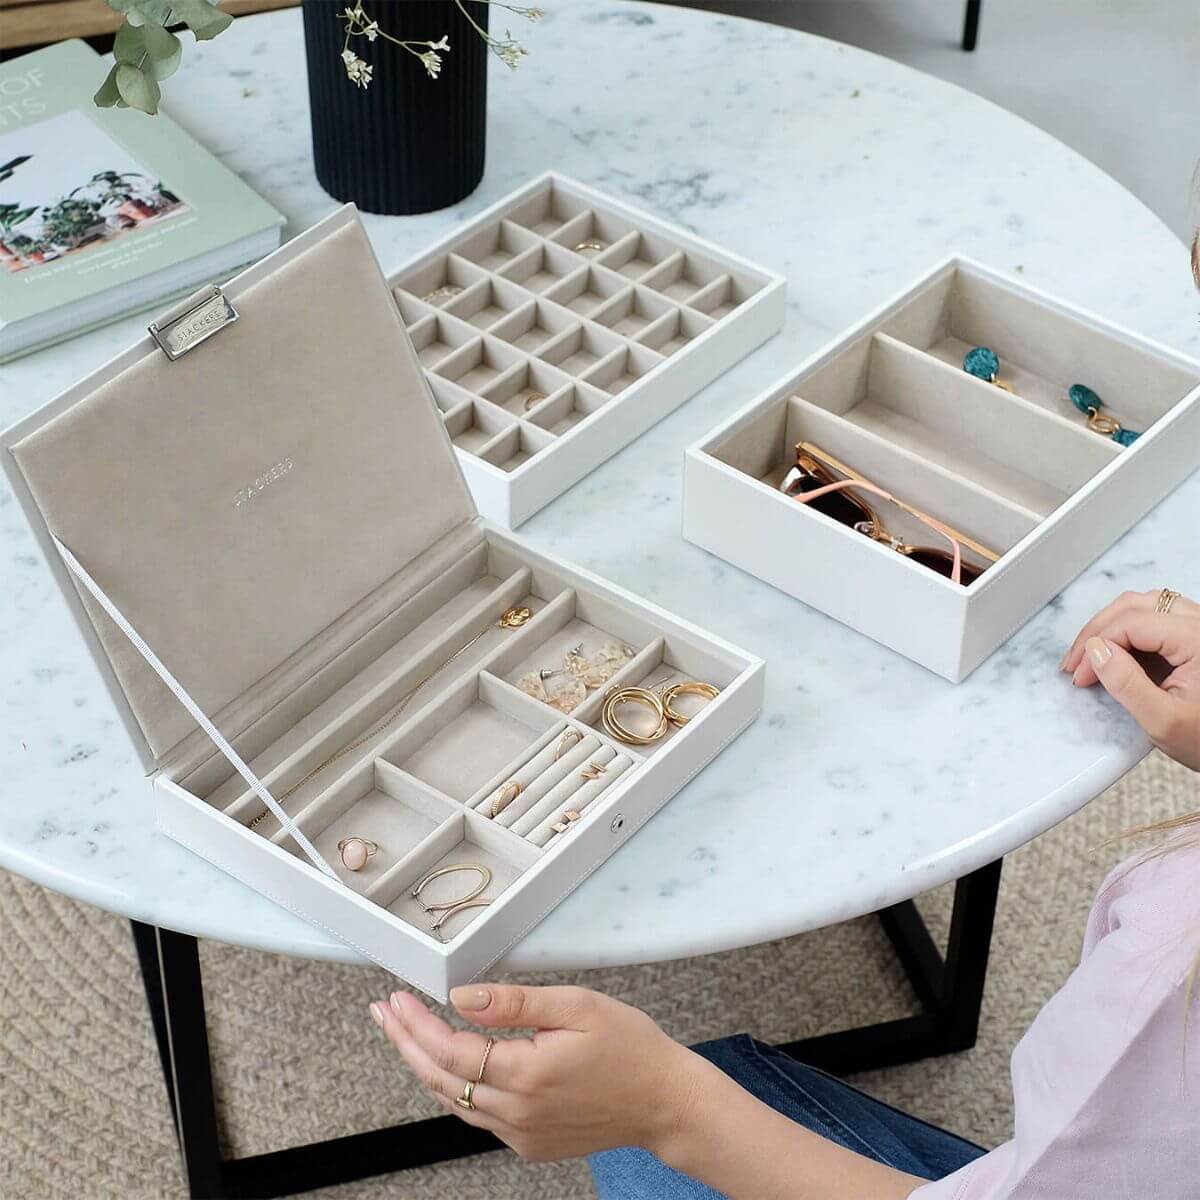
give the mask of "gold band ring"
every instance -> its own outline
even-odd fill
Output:
[[[594,781],[606,772],[607,768],[604,764],[599,763],[595,761],[591,761],[587,766],[580,771],[580,776],[585,779]]]
[[[677,727],[683,727],[693,718],[673,708],[673,700],[678,695],[698,695],[711,702],[720,695],[719,689],[709,683],[697,681],[687,681],[675,684],[664,690],[661,695],[664,714],[671,723]]]
[[[632,745],[649,745],[661,739],[670,727],[670,722],[665,714],[662,702],[658,695],[648,689],[640,687],[625,687],[609,693],[604,702],[601,712],[602,723],[607,732],[615,738]],[[647,735],[638,733],[623,725],[616,712],[622,704],[636,704],[648,708],[658,719],[654,732]]]
[[[530,391],[526,397],[523,406],[524,410],[528,411],[535,405],[546,399],[547,395],[538,391]]]
[[[475,1111],[476,1107],[473,1100],[473,1095],[476,1085],[476,1081],[466,1081],[462,1095],[456,1097],[454,1103],[459,1107],[465,1110],[471,1111]]]
[[[494,819],[510,804],[519,796],[522,790],[522,784],[516,780],[508,780],[493,798],[490,808],[490,815]]]
[[[1180,593],[1164,587],[1160,591],[1158,595],[1154,611],[1158,614],[1165,614],[1169,613],[1175,601],[1180,598]]]
[[[563,755],[577,744],[582,741],[583,735],[578,729],[568,728],[561,735],[554,754],[554,760],[558,761]]]
[[[489,1036],[486,1041],[481,1063],[475,1080],[476,1084],[482,1084],[485,1072],[492,1049],[495,1043],[495,1039]]]

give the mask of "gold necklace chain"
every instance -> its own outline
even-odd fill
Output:
[[[460,647],[456,651],[419,681],[400,701],[387,717],[359,738],[328,757],[276,798],[280,804],[333,763],[369,742],[394,722],[404,711],[419,691],[437,675],[478,642],[493,626],[489,625]],[[533,614],[525,605],[507,609],[496,622],[496,628],[517,628],[526,623]],[[248,823],[248,828],[254,828],[270,815],[270,809],[265,809]]]

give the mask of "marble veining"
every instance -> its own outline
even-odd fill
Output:
[[[793,31],[666,6],[549,0],[547,20],[527,35],[531,56],[515,75],[493,63],[487,172],[482,188],[456,208],[414,219],[365,218],[379,256],[389,269],[548,166],[643,206],[789,276],[789,321],[780,335],[529,522],[521,531],[536,545],[595,570],[768,659],[768,691],[762,718],[508,956],[522,968],[608,965],[713,951],[833,923],[922,891],[1018,846],[1080,807],[1134,764],[1148,746],[1131,722],[1101,695],[1075,693],[1054,668],[1067,640],[1092,611],[1122,588],[1169,585],[1200,595],[1200,558],[1187,552],[1200,484],[1194,476],[957,688],[679,539],[682,448],[949,251],[962,251],[1197,355],[1200,333],[1182,245],[1153,214],[1096,168],[1050,137],[986,101],[879,57]],[[354,960],[352,953],[153,832],[149,788],[10,493],[0,488],[0,647],[0,865],[100,906],[161,925],[290,953]],[[334,207],[312,175],[300,15],[295,10],[240,20],[217,41],[189,46],[184,67],[167,87],[168,109],[190,131],[287,214],[294,233]],[[146,319],[132,318],[0,369],[0,424],[15,421],[137,338]]]

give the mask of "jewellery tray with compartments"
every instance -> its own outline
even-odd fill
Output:
[[[153,782],[159,829],[213,863],[437,998],[492,965],[756,717],[761,704],[763,663],[648,603],[522,543],[480,519],[395,304],[353,209],[347,206],[224,286],[224,300],[238,315],[172,362],[149,336],[3,436],[5,468]],[[566,716],[514,686],[530,669],[559,665],[570,647],[594,655],[607,639],[630,649],[612,684],[701,679],[722,690],[684,726],[644,748],[612,741],[598,720],[603,686]],[[489,906],[460,912],[437,939],[410,891],[430,870],[462,860],[490,868]],[[315,865],[255,789],[205,734],[208,718],[325,866]],[[474,874],[437,877],[421,896],[441,904],[471,889]],[[336,845],[347,836],[379,845],[358,873],[344,869]],[[512,776],[524,782],[521,802],[490,819],[491,797]],[[155,655],[196,709],[190,716],[147,657]],[[531,614],[514,628],[500,625],[501,615],[524,606]],[[210,328],[190,314],[180,338]],[[407,707],[388,720],[406,694],[432,674]],[[139,653],[121,621],[149,648]]]
[[[785,280],[687,232],[551,171],[505,198],[390,276],[390,282],[481,514],[513,529],[661,419],[782,328],[785,312]]]
[[[964,679],[1058,592],[1188,475],[1200,461],[1200,363],[966,259],[954,256],[778,382],[686,452],[684,499],[684,537],[956,683]],[[814,443],[871,481],[1002,555],[966,588],[777,491],[799,441]],[[1093,388],[1123,427],[1144,432],[1128,449],[1092,431],[1066,394],[1076,381]],[[978,344],[996,350],[1011,394],[962,370],[964,354]],[[945,540],[918,525],[899,533],[944,548]]]

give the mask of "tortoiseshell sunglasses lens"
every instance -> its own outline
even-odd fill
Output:
[[[822,496],[810,502],[809,506],[846,525],[853,527],[863,522],[872,520],[872,513],[848,491],[843,490]],[[814,491],[835,481],[833,477],[822,478],[803,466],[796,466],[788,491],[789,495]]]

